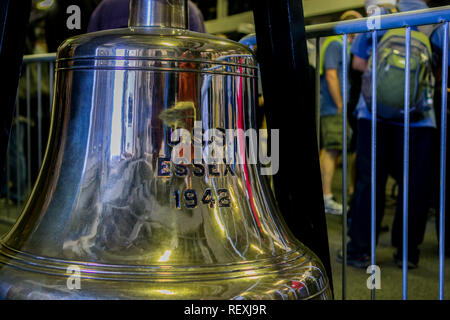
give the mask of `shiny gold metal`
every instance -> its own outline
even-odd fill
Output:
[[[38,180],[18,222],[0,242],[0,298],[11,299],[326,299],[331,297],[328,281],[322,265],[316,256],[292,236],[282,219],[269,188],[254,164],[175,165],[171,158],[173,143],[171,133],[175,128],[193,129],[195,119],[205,129],[247,129],[254,127],[253,117],[257,68],[253,53],[243,45],[217,37],[184,30],[185,0],[133,0],[130,28],[92,33],[69,39],[60,47],[57,58],[56,80],[50,138]],[[242,155],[241,141],[233,152]]]

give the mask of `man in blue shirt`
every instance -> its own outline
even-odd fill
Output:
[[[103,0],[94,11],[90,19],[88,28],[88,32],[119,28],[125,28],[128,26],[128,22],[130,6],[130,0]],[[196,5],[191,1],[189,1],[189,7],[190,29],[192,31],[204,33],[206,32],[203,15]]]
[[[436,126],[434,108],[426,108],[417,121],[413,121],[410,126],[409,209],[409,218],[408,267],[413,268],[418,267],[419,255],[418,247],[423,241],[427,219],[431,187],[432,157],[432,141]],[[356,157],[357,177],[354,196],[351,204],[349,213],[350,221],[349,225],[348,262],[352,266],[364,268],[370,266],[371,232],[371,191],[372,187],[371,176],[371,107],[366,104],[365,100],[361,94],[356,111],[358,122],[357,153]],[[402,206],[403,184],[403,122],[396,122],[391,120],[377,119],[376,190],[376,228],[378,236],[384,212],[386,186],[388,175],[392,175],[399,185],[399,194],[392,231],[392,245],[398,250],[394,255],[394,260],[400,268],[402,264],[402,250],[403,244],[402,237],[403,227],[402,218],[403,210]],[[359,34],[352,46],[351,51],[355,56],[353,67],[361,71],[366,71],[372,50],[371,33]],[[385,13],[395,12],[397,7],[400,11],[408,11],[428,8],[422,0],[400,0],[395,8],[392,4],[392,0],[366,1],[382,7]],[[386,32],[379,32],[379,41]],[[425,98],[423,103],[429,103]]]
[[[340,215],[342,214],[342,205],[335,200],[332,193],[332,184],[337,157],[343,150],[342,136],[343,124],[343,118],[342,114],[343,108],[342,87],[343,81],[343,36],[327,37],[321,47],[320,80],[321,84],[320,89],[320,97],[321,145],[320,160],[325,209],[326,213]],[[340,20],[349,20],[361,17],[359,13],[352,11],[345,12]],[[349,36],[349,42],[353,38]]]
[[[342,130],[343,126],[342,117],[343,104],[342,95],[343,72],[342,67],[342,37],[327,38],[323,50],[323,58],[320,82],[321,81],[320,93],[321,97],[320,103],[321,131],[321,149],[320,158],[324,198],[325,207],[326,213],[333,214],[342,214],[342,204],[338,203],[334,200],[331,188],[335,169],[335,165],[336,159],[343,148],[342,143]]]
[[[431,36],[431,41],[433,48],[433,52],[436,52],[440,57],[442,59],[443,52],[444,36],[444,26],[442,25],[434,31]],[[449,65],[450,63],[450,54],[449,56]]]

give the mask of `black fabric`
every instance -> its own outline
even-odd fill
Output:
[[[61,43],[68,38],[81,34],[86,33],[90,17],[93,12],[101,0],[80,0],[75,2],[72,0],[57,0],[53,8],[49,10],[45,20],[45,31],[47,44],[49,52],[56,52]],[[79,5],[81,12],[81,29],[79,30],[75,29],[71,30],[67,28],[67,20],[70,16],[67,12],[67,8],[74,4]]]
[[[433,160],[432,153],[433,149],[432,142],[437,129],[429,128],[410,128],[409,184],[409,234],[408,244],[411,257],[418,256],[418,247],[423,241],[427,219],[431,189]],[[376,196],[376,220],[377,239],[380,232],[380,226],[384,213],[386,185],[389,174],[398,182],[399,190],[392,232],[392,245],[401,250],[403,241],[403,149],[404,129],[400,126],[378,122],[377,127]],[[351,239],[348,248],[349,254],[355,253],[370,253],[371,243],[371,191],[372,187],[371,176],[371,120],[359,119],[358,124],[358,132],[356,162],[356,167],[358,178],[355,188],[355,193],[351,205],[349,214],[352,218],[349,227],[349,235]]]
[[[2,77],[6,80],[0,88],[0,95],[2,98],[2,106],[0,113],[0,182],[3,181],[7,148],[9,137],[11,133],[11,126],[15,110],[15,101],[21,69],[25,44],[25,39],[31,8],[31,1],[28,0],[19,2],[14,0],[0,2],[0,19],[1,23],[0,30],[0,70],[2,70]]]
[[[441,6],[445,6],[449,5],[449,1],[447,0],[429,0],[427,3],[427,5],[431,8]]]
[[[284,218],[294,235],[320,257],[324,265],[331,283],[332,277],[330,259],[319,162],[315,110],[309,99],[314,91],[308,91],[314,81],[310,77],[302,2],[294,0],[253,0],[253,5],[259,58],[267,117],[268,129],[280,129],[280,168],[274,179],[276,198]]]

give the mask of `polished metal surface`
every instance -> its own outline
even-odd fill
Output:
[[[188,19],[187,20],[189,8],[185,0],[155,0],[151,1],[131,0],[130,3],[131,8],[130,12],[129,25],[131,27],[162,27],[175,28],[188,29],[187,25]]]
[[[15,299],[331,299],[329,285],[321,263],[313,253],[294,238],[283,221],[267,184],[259,175],[257,164],[219,164],[211,166],[188,163],[176,166],[171,159],[173,129],[182,128],[192,132],[195,120],[200,121],[204,129],[248,129],[254,127],[255,90],[257,69],[254,56],[247,47],[231,41],[175,28],[131,28],[98,32],[69,39],[61,46],[57,56],[56,77],[50,138],[38,180],[18,222],[0,242],[0,298]],[[68,285],[74,276],[73,270],[79,270],[79,289]],[[232,152],[241,156],[242,140]]]

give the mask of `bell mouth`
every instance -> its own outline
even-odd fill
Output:
[[[130,282],[136,283],[139,288],[141,282],[147,293],[139,297],[134,296],[129,298],[157,298],[161,294],[166,294],[175,299],[182,299],[185,293],[192,294],[192,290],[199,292],[205,290],[227,286],[234,281],[240,283],[242,287],[234,287],[236,291],[228,294],[234,295],[225,298],[253,299],[257,298],[275,299],[288,287],[288,293],[297,295],[296,298],[307,299],[317,298],[322,295],[329,295],[329,283],[322,271],[321,263],[306,249],[300,249],[275,257],[258,260],[216,265],[203,265],[193,266],[156,264],[143,266],[104,264],[56,259],[37,256],[7,247],[5,244],[0,244],[0,264],[10,267],[7,278],[0,272],[0,295],[3,295],[5,290],[30,294],[33,289],[26,279],[30,279],[30,273],[34,274],[32,278],[41,277],[50,277],[52,291],[47,298],[56,298],[60,294],[68,295],[66,286],[68,279],[73,275],[67,271],[71,268],[78,268],[81,283],[99,288],[99,283],[105,283],[103,291],[107,298],[108,287],[114,288],[113,296],[121,286],[128,287]],[[214,294],[210,293],[200,298],[215,299]],[[84,296],[81,298],[103,298],[100,296]],[[73,290],[75,295],[83,295],[82,291]],[[45,295],[45,290],[39,287],[38,292]],[[257,285],[256,290],[250,289],[252,283]]]
[[[312,257],[307,253],[299,249],[274,257],[249,261],[221,264],[187,265],[168,265],[163,263],[148,265],[107,264],[50,258],[39,256],[13,249],[0,242],[0,263],[28,271],[44,273],[51,275],[66,275],[68,266],[79,266],[82,274],[82,278],[104,280],[143,281],[156,281],[161,280],[179,282],[212,280],[259,276],[292,269],[293,267],[297,267],[305,265],[312,260]]]

